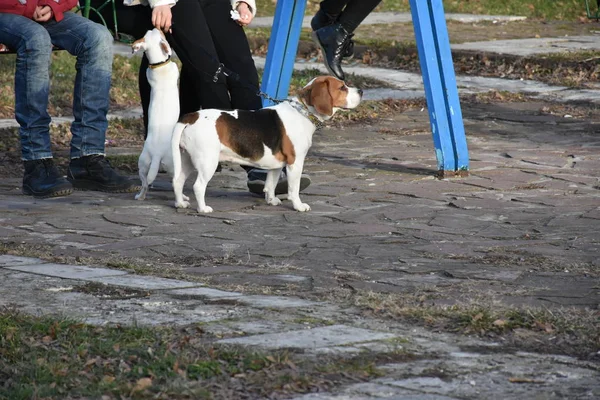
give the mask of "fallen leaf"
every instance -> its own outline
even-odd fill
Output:
[[[153,379],[145,377],[147,378],[142,378],[138,380],[132,390],[132,393],[142,391],[146,389],[152,385],[152,380]]]
[[[501,319],[498,319],[493,322],[493,325],[497,326],[502,327],[506,325],[506,321]]]
[[[96,364],[97,360],[97,358],[94,358],[87,360],[85,364],[84,363],[84,367],[88,367],[94,364]]]
[[[483,318],[483,313],[479,313],[475,315],[472,319],[472,321],[477,321]]]

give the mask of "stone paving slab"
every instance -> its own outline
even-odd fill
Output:
[[[24,257],[8,255],[0,255],[0,267],[13,267],[22,265],[26,265],[28,266],[36,264],[41,264],[46,262],[38,258],[28,257]]]
[[[563,53],[571,51],[600,51],[600,41],[598,36],[566,36],[557,38],[534,38],[524,39],[498,40],[482,42],[470,42],[452,45],[452,49],[459,50],[465,50],[482,51],[506,54],[510,54],[520,56],[530,56],[538,54],[542,54]]]
[[[289,308],[299,309],[312,308],[319,306],[319,303],[292,297],[272,296],[244,296],[236,300],[251,307],[266,308],[273,308],[277,309],[280,308],[284,309]]]
[[[194,298],[199,297],[197,298],[212,300],[217,300],[231,298],[235,299],[244,295],[241,293],[224,291],[216,289],[203,287],[197,287],[193,288],[172,290],[167,293],[178,296],[184,296]]]
[[[226,339],[219,341],[219,343],[258,346],[266,348],[292,348],[317,349],[335,346],[346,345],[369,341],[375,341],[389,339],[396,337],[396,335],[389,333],[372,331],[364,329],[341,325],[334,325],[307,330],[283,332],[279,333],[250,336],[239,338]]]
[[[129,275],[117,276],[95,277],[86,278],[85,280],[109,285],[124,287],[147,290],[164,290],[182,288],[202,286],[202,284],[197,282],[191,282],[172,279],[163,278],[152,276]]]
[[[10,270],[24,272],[28,272],[36,274],[69,279],[89,279],[107,277],[122,276],[127,274],[126,272],[118,270],[103,268],[60,264],[46,263],[37,263],[39,264],[28,265],[10,266],[4,267]]]

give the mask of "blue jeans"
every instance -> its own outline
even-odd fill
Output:
[[[14,14],[0,13],[0,42],[17,52],[15,80],[15,112],[20,128],[22,159],[26,161],[52,157],[50,142],[49,127],[51,119],[48,113],[49,79],[49,69],[51,57],[51,45],[59,46],[77,57],[73,107],[74,121],[71,126],[72,137],[70,153],[71,159],[94,154],[104,154],[111,79],[113,55],[112,43],[113,39],[109,31],[103,26],[71,12],[67,12],[59,23],[53,20],[43,23],[39,23],[25,17]]]

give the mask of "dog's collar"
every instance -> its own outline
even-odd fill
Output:
[[[317,131],[322,129],[326,125],[320,120],[316,116],[309,112],[308,107],[300,100],[296,98],[292,98],[289,102],[291,106],[312,122],[315,126]]]
[[[149,68],[154,69],[158,68],[167,64],[170,62],[171,62],[171,56],[169,56],[166,60],[158,63],[150,64],[149,63]]]

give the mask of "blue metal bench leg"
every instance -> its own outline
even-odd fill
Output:
[[[468,176],[469,164],[469,158],[459,98],[458,94],[442,0],[410,0],[410,5],[423,79],[438,167],[438,172],[441,177],[458,176]]]
[[[290,83],[297,51],[306,4],[306,0],[287,0],[277,2],[274,20],[262,81],[261,90],[270,96],[276,98],[287,98]],[[263,106],[269,106],[274,104],[268,100],[263,99]]]

